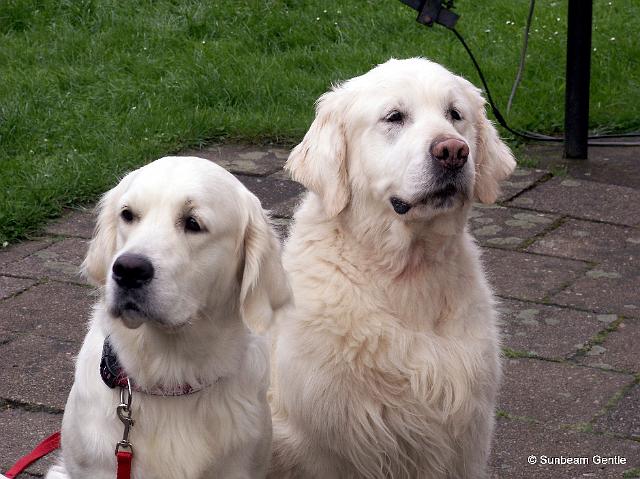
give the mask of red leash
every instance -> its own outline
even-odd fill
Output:
[[[13,465],[13,467],[3,474],[10,479],[14,479],[28,467],[39,459],[41,459],[48,454],[60,448],[60,431],[54,433],[39,444],[28,454]],[[117,451],[116,458],[118,462],[118,467],[116,479],[131,479],[131,459],[133,459],[133,453],[128,451]]]
[[[30,465],[60,447],[60,432],[56,432],[39,443],[30,453],[19,460],[15,464],[10,470],[5,473],[5,476],[10,479],[14,478],[22,472]]]
[[[132,458],[133,455],[132,452],[124,451],[119,451],[116,453],[117,463],[117,479],[130,479]]]
[[[8,479],[13,479],[23,472],[27,467],[55,450],[60,448],[60,432],[56,432],[41,442],[28,454],[16,462],[13,467],[4,474]],[[117,474],[116,479],[130,479],[132,458],[133,456],[132,452],[126,451],[117,451],[116,455],[117,461]]]

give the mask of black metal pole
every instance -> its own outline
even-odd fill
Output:
[[[565,101],[565,147],[564,154],[566,158],[579,159],[587,159],[588,149],[589,90],[590,77],[591,44],[592,22],[592,0],[568,0],[568,18]]]

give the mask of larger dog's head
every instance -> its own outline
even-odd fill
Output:
[[[381,214],[403,221],[424,220],[458,209],[476,199],[484,203],[494,203],[499,192],[498,183],[513,171],[515,162],[509,149],[499,138],[495,129],[485,115],[485,102],[478,89],[466,80],[453,74],[441,66],[425,59],[391,60],[334,88],[318,100],[315,120],[303,140],[292,152],[286,165],[292,177],[320,196],[327,217],[336,216],[349,205],[355,208],[377,208]]]
[[[110,316],[133,329],[145,323],[152,327],[173,331],[198,320],[242,314],[249,326],[259,328],[268,325],[274,311],[289,300],[289,290],[280,259],[280,248],[257,198],[224,169],[205,159],[190,157],[165,157],[129,174],[114,188],[104,195],[98,206],[99,212],[96,230],[83,265],[84,272],[90,281],[104,287],[106,308]]]

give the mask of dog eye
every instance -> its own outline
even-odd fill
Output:
[[[201,227],[197,221],[196,219],[191,216],[190,216],[185,219],[185,229],[186,231],[195,232],[199,232],[201,231]]]
[[[127,223],[131,223],[134,219],[134,214],[128,209],[123,209],[120,215],[123,220]]]
[[[451,108],[448,113],[452,120],[453,121],[458,121],[462,120],[462,117],[460,113],[457,109],[453,108]]]
[[[390,113],[384,118],[385,121],[391,123],[401,123],[403,122],[405,117],[403,113],[399,111],[395,110]]]

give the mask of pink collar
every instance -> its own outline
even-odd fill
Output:
[[[109,388],[121,387],[126,388],[130,382],[132,391],[158,396],[172,397],[189,395],[194,394],[216,383],[220,378],[205,386],[193,386],[189,384],[181,384],[174,387],[156,386],[149,389],[144,389],[138,386],[133,379],[129,377],[121,366],[115,353],[109,341],[109,337],[105,337],[100,366],[100,374],[103,381]]]

